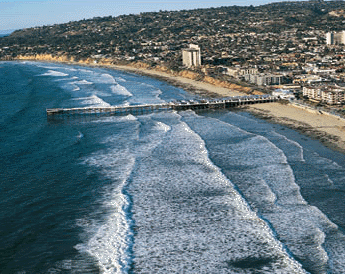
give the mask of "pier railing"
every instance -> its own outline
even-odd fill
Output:
[[[52,108],[46,109],[47,116],[64,115],[93,115],[106,114],[113,115],[136,114],[143,114],[157,111],[172,110],[190,110],[224,108],[229,108],[244,105],[264,103],[275,102],[279,100],[279,97],[266,95],[257,96],[254,95],[250,96],[242,96],[230,97],[221,99],[209,100],[201,99],[203,100],[194,100],[184,101],[186,100],[168,102],[159,104],[130,105],[122,106],[100,107],[67,108]]]

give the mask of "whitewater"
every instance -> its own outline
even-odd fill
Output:
[[[345,181],[345,155],[328,149],[318,142],[280,125],[267,123],[239,110],[169,111],[142,115],[73,117],[47,119],[44,109],[56,107],[79,107],[148,104],[198,98],[183,90],[154,79],[114,70],[33,62],[1,62],[0,67],[0,92],[2,99],[0,125],[1,149],[0,234],[2,245],[0,249],[0,273],[313,273],[345,273],[344,201]]]

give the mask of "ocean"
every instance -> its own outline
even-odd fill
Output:
[[[168,111],[126,116],[79,116],[47,119],[45,108],[130,105],[194,99],[198,97],[181,89],[151,78],[109,69],[34,62],[0,62],[0,153],[0,273],[278,273],[345,273],[345,155],[325,147],[319,142],[281,125],[268,123],[240,110]]]

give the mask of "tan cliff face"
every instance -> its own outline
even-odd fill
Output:
[[[179,76],[193,80],[198,80],[199,77],[200,79],[200,75],[196,73],[189,71],[183,70],[185,71],[180,71],[182,72],[178,73],[178,77]]]
[[[204,82],[220,87],[231,89],[239,92],[248,94],[261,95],[265,93],[251,89],[253,88],[241,86],[236,84],[225,81],[219,80],[209,76],[205,76],[203,79]]]
[[[16,60],[30,60],[43,61],[54,62],[75,63],[79,64],[92,65],[96,64],[100,65],[109,66],[113,64],[113,60],[105,58],[96,61],[95,59],[91,58],[90,58],[83,59],[76,61],[74,57],[70,57],[66,55],[54,56],[50,54],[38,54],[36,55],[26,55],[24,56],[20,55],[16,57]]]
[[[67,56],[64,55],[60,56],[53,56],[50,54],[38,54],[36,55],[24,56],[20,55],[15,58],[18,60],[31,60],[44,61],[63,62],[73,62],[75,58],[71,57],[71,58]]]

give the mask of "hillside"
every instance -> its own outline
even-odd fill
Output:
[[[306,2],[283,2],[254,7],[241,7],[237,6],[192,10],[152,12],[125,16],[96,18],[56,25],[31,28],[16,31],[9,36],[0,38],[0,59],[7,59],[15,58],[20,55],[25,56],[30,56],[38,54],[51,54],[55,56],[73,57],[74,60],[89,58],[97,59],[104,58],[116,63],[127,61],[143,61],[151,63],[163,63],[169,67],[176,68],[181,65],[181,49],[192,43],[198,44],[202,48],[203,64],[225,64],[242,63],[255,60],[256,52],[271,53],[273,48],[275,53],[285,53],[304,38],[312,35],[316,37],[320,43],[324,42],[324,31],[343,29],[345,3],[341,1],[310,1]]]

